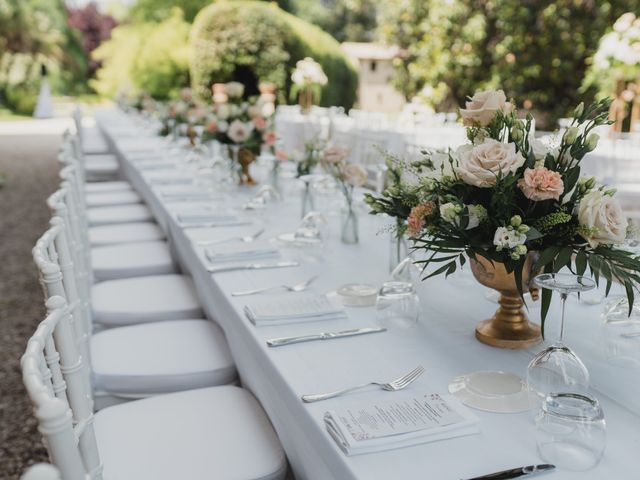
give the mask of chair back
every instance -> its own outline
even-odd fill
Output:
[[[56,295],[47,300],[46,304],[48,315],[39,325],[27,344],[26,350],[21,361],[23,381],[33,406],[42,436],[52,462],[60,470],[63,480],[102,480],[102,466],[99,455],[93,425],[93,417],[91,393],[86,381],[88,368],[77,348],[71,323],[71,317],[64,298]]]
[[[34,260],[39,271],[41,284],[43,288],[45,299],[57,296],[64,298],[67,304],[77,348],[89,366],[90,364],[90,339],[92,328],[88,276],[78,273],[78,263],[69,244],[66,226],[62,218],[58,217],[53,217],[50,222],[51,226],[38,240],[32,251]],[[90,379],[87,375],[87,382],[90,386]]]

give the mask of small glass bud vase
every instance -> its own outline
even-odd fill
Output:
[[[390,245],[389,268],[389,272],[393,272],[400,262],[409,256],[409,250],[407,238],[404,234],[404,222],[401,220],[396,220],[396,229],[390,232]]]
[[[314,200],[311,185],[311,180],[303,180],[304,186],[302,198],[302,206],[301,217],[303,218],[310,212],[315,210]]]
[[[355,244],[359,243],[358,218],[357,214],[349,202],[341,211],[341,239],[344,244]]]

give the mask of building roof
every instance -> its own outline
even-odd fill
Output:
[[[359,59],[384,60],[390,60],[400,55],[401,51],[398,46],[390,45],[385,45],[377,43],[359,42],[345,42],[340,45],[342,49],[348,56]]]

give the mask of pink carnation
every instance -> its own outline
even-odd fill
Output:
[[[418,236],[421,232],[426,222],[426,218],[430,216],[435,212],[436,206],[434,202],[430,201],[413,207],[407,220],[407,232],[409,236],[414,237]]]
[[[206,130],[207,132],[212,134],[216,132],[217,130],[217,123],[214,121],[210,121],[206,126]]]
[[[534,201],[540,201],[552,199],[559,200],[560,196],[564,190],[564,186],[561,175],[557,172],[549,170],[545,166],[533,169],[529,168],[525,169],[523,178],[518,181],[518,186],[527,198]]]

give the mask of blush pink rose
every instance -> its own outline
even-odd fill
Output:
[[[552,199],[558,200],[564,190],[564,186],[561,175],[558,172],[552,171],[544,167],[540,167],[532,169],[530,168],[525,169],[523,178],[518,181],[518,186],[527,198],[534,201],[540,201]]]
[[[259,130],[264,130],[266,127],[266,120],[262,117],[254,117],[253,120],[254,126]]]

